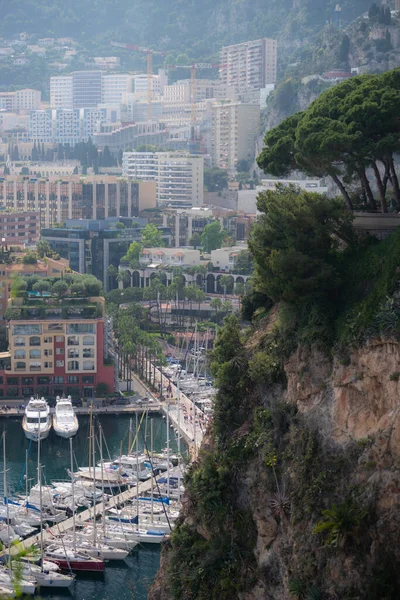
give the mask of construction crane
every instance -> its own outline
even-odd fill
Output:
[[[109,42],[112,46],[126,49],[141,52],[147,54],[147,119],[151,121],[152,115],[152,89],[153,67],[153,55],[155,54],[164,56],[167,54],[164,52],[156,51],[148,48],[137,45],[115,42]]]
[[[200,69],[218,69],[223,65],[211,63],[195,63],[191,65],[167,65],[167,68],[175,68],[190,69],[191,73],[191,92],[190,96],[191,104],[191,119],[192,139],[195,140],[195,131],[197,119],[197,72]]]

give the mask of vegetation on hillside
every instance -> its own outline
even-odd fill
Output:
[[[343,196],[349,209],[359,206],[366,206],[375,211],[379,205],[382,212],[400,207],[400,189],[394,156],[399,150],[399,139],[398,106],[400,98],[400,68],[381,75],[355,77],[325,92],[304,111],[290,117],[265,135],[265,147],[256,161],[265,172],[279,177],[287,175],[296,170],[300,170],[312,176],[331,177]],[[367,170],[372,170],[380,199],[375,198]]]

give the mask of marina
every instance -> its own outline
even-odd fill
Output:
[[[143,600],[147,597],[147,588],[159,566],[159,544],[153,544],[137,545],[123,561],[107,562],[105,571],[96,575],[80,574],[73,582],[70,593],[71,597],[95,600],[114,598],[116,593],[123,600],[134,597]],[[8,488],[7,493],[9,497],[23,491],[26,483],[24,478],[26,453],[28,450],[28,474],[33,474],[30,486],[36,482],[36,466],[38,445],[25,438],[21,425],[21,417],[13,417],[2,422],[7,424]],[[40,443],[42,456],[40,461],[43,466],[43,487],[53,480],[68,480],[69,452],[69,440],[61,438],[51,431],[47,439]],[[96,425],[101,425],[109,452],[111,457],[118,456],[122,447],[127,450],[130,443],[129,434],[129,415],[96,415],[94,420]],[[97,504],[94,513],[100,517],[109,508],[121,506],[138,494],[149,496],[152,485],[151,479],[139,484],[139,488],[131,487]],[[79,419],[79,430],[73,439],[74,449],[74,460],[79,465],[87,465],[89,446],[89,418],[82,415]],[[166,419],[155,415],[152,419],[154,427],[153,443],[155,453],[161,453],[169,436],[171,453],[177,453],[177,441],[171,428],[168,437]],[[43,529],[43,540],[45,544],[53,540],[56,532],[72,531],[73,524],[71,517],[55,525],[52,524]],[[93,507],[76,514],[76,526],[78,531],[81,525],[93,521]],[[146,427],[144,422],[138,441],[139,447],[143,448],[144,442],[150,446],[150,426]],[[41,588],[40,594],[55,600],[61,597],[65,597],[65,593]],[[24,547],[28,547],[41,540],[38,531],[21,543]]]

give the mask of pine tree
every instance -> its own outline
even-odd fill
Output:
[[[32,149],[31,160],[34,162],[38,162],[39,160],[39,154],[38,149],[36,145],[36,143],[35,141]]]

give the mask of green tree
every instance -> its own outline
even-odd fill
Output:
[[[249,245],[255,259],[255,291],[265,294],[275,302],[284,301],[296,306],[307,300],[326,297],[339,287],[340,281],[339,271],[340,243],[351,244],[355,241],[351,223],[353,218],[341,200],[332,200],[314,193],[304,192],[294,186],[279,186],[276,191],[270,191],[259,195],[257,205],[261,215],[252,229]]]
[[[53,284],[51,289],[52,293],[56,294],[59,298],[65,296],[68,290],[68,285],[65,281],[61,280],[56,280]]]
[[[250,162],[244,159],[242,159],[238,161],[236,167],[237,171],[243,173],[247,173],[248,175],[250,168]]]
[[[223,275],[220,279],[220,284],[223,288],[224,292],[224,298],[226,298],[227,289],[230,288],[232,292],[232,290],[234,283],[233,277],[229,275]]]
[[[37,256],[34,252],[30,251],[23,256],[22,261],[25,264],[36,264],[37,262]]]
[[[38,280],[32,287],[33,291],[37,292],[41,295],[43,295],[43,292],[48,292],[50,289],[50,282],[46,280]]]
[[[163,247],[164,245],[162,234],[154,224],[148,223],[144,229],[142,233],[141,242],[145,248],[159,247]]]
[[[215,168],[204,168],[204,186],[208,192],[219,192],[228,188],[228,174],[226,170]]]
[[[36,143],[35,141],[32,149],[31,160],[34,162],[38,162],[39,160],[39,154],[38,149],[36,145]]]
[[[210,303],[210,307],[214,310],[215,310],[215,317],[216,323],[218,323],[219,317],[219,311],[221,311],[222,305],[223,304],[221,299],[219,298],[213,298]]]
[[[37,242],[36,250],[39,257],[40,258],[44,258],[45,256],[49,256],[53,253],[52,252],[49,242],[46,240],[41,240]]]
[[[12,277],[11,285],[10,287],[11,297],[14,298],[18,297],[23,296],[25,295],[28,288],[28,283],[21,277],[16,275]]]
[[[189,245],[194,247],[195,249],[199,246],[201,245],[201,235],[195,231],[189,241]]]
[[[253,258],[250,251],[246,250],[241,250],[236,258],[234,267],[233,271],[235,274],[250,275],[253,271]]]
[[[131,243],[125,256],[120,260],[124,264],[128,263],[130,267],[134,269],[140,267],[139,261],[140,255],[142,248],[141,244],[138,242]]]
[[[225,237],[225,232],[221,228],[220,222],[217,220],[206,225],[203,232],[201,236],[201,242],[205,252],[210,252],[213,250],[221,248],[223,241]]]

